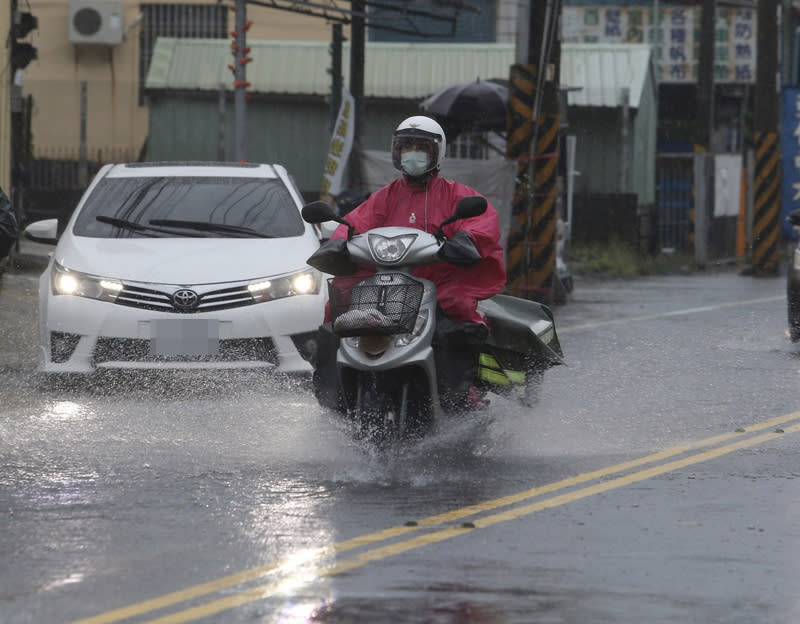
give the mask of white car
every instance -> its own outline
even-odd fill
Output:
[[[327,295],[322,275],[305,262],[321,243],[317,230],[300,218],[303,200],[287,171],[279,165],[240,163],[175,163],[106,164],[91,182],[62,233],[39,284],[39,370],[46,373],[88,373],[100,369],[272,368],[288,374],[311,373],[317,327],[322,323]],[[41,242],[57,242],[57,223],[54,218],[28,225],[25,237]]]

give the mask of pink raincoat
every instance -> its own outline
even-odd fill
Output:
[[[491,297],[503,290],[506,280],[503,250],[499,242],[500,236],[499,221],[495,209],[489,204],[485,213],[479,216],[454,222],[444,227],[444,234],[449,238],[461,229],[469,232],[483,260],[472,267],[460,267],[444,261],[415,268],[413,272],[416,276],[433,281],[437,286],[438,302],[445,314],[453,320],[486,323],[485,319],[476,311],[477,301]],[[434,174],[425,187],[411,182],[404,176],[375,192],[363,203],[344,217],[359,234],[376,227],[389,226],[413,227],[432,233],[436,232],[440,223],[454,212],[458,200],[466,196],[479,195],[475,190],[458,182],[442,178]],[[347,227],[340,224],[331,238],[347,238]]]

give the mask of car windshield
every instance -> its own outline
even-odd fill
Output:
[[[76,235],[102,238],[145,237],[229,237],[246,233],[271,238],[302,236],[305,227],[295,203],[283,182],[278,179],[235,177],[180,177],[132,177],[106,178],[100,181],[91,193],[75,223],[73,231]]]

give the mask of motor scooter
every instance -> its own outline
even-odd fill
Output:
[[[484,197],[474,196],[460,199],[454,213],[440,224],[435,234],[409,227],[380,227],[359,234],[323,200],[305,205],[301,213],[305,221],[316,224],[334,221],[348,226],[348,239],[329,239],[307,260],[310,265],[332,276],[328,281],[330,322],[321,326],[317,357],[324,357],[320,350],[336,347],[335,379],[331,380],[338,388],[335,398],[316,393],[321,404],[337,409],[352,419],[357,437],[381,446],[426,435],[444,415],[434,354],[437,319],[437,284],[411,273],[416,266],[445,261],[468,266],[482,259],[473,245],[449,245],[443,257],[444,225],[482,214],[488,206]],[[474,386],[531,405],[545,370],[564,361],[551,310],[542,304],[505,295],[498,295],[479,303],[478,308],[489,320],[490,332],[480,354]],[[374,267],[375,273],[358,272],[358,267]]]

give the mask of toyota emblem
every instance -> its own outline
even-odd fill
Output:
[[[181,289],[172,294],[172,302],[174,307],[179,310],[184,311],[192,310],[197,307],[200,298],[195,291],[188,289]]]

